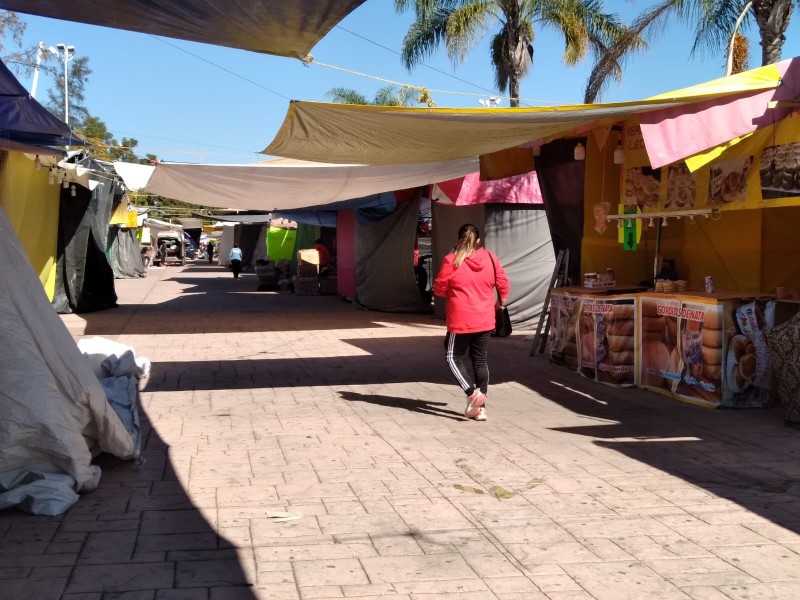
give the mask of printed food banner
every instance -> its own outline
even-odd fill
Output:
[[[763,336],[763,331],[774,325],[775,302],[771,300],[751,301],[728,301],[725,306],[725,315],[726,331],[730,333],[724,341],[725,371],[725,384],[723,390],[722,405],[729,407],[762,407],[770,405],[771,361],[769,351]]]
[[[578,358],[576,329],[580,305],[576,296],[552,292],[550,302],[550,315],[549,319],[550,325],[549,335],[545,352],[553,362],[560,364],[574,370],[578,370]]]
[[[694,403],[716,406],[722,399],[723,364],[723,307],[715,302],[707,303],[695,298],[668,297],[644,294],[640,299],[641,344],[640,349],[640,386],[674,395]]]
[[[579,371],[585,376],[600,382],[615,385],[634,386],[636,370],[636,298],[615,296],[607,298],[553,294],[551,298],[551,326],[548,344],[548,353],[554,361]]]

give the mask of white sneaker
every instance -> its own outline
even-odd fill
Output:
[[[475,417],[476,422],[477,421],[486,421],[487,419],[487,414],[485,406],[481,406],[478,411],[478,413]]]
[[[479,407],[483,406],[486,400],[486,397],[477,387],[467,399],[467,405],[464,414],[465,417],[470,418],[474,418],[477,416]]]

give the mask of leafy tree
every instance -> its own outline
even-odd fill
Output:
[[[84,104],[85,100],[85,86],[89,76],[92,72],[88,65],[89,57],[74,57],[68,64],[69,115],[71,123],[79,123],[88,117],[89,113]],[[64,78],[62,69],[55,78],[55,87],[48,89],[48,100],[46,106],[53,114],[65,121],[64,104]]]
[[[0,10],[0,57],[7,66],[18,76],[28,75],[32,73],[35,65],[36,47],[22,48],[23,40],[27,25],[15,12]],[[11,41],[17,49],[12,50],[8,45],[7,40]]]
[[[398,88],[395,86],[385,86],[378,90],[373,100],[369,101],[363,94],[349,88],[337,87],[330,90],[326,95],[335,103],[366,105],[395,106],[408,106],[413,103],[412,90],[406,87]]]
[[[533,64],[536,27],[551,27],[563,36],[565,45],[563,60],[569,67],[584,61],[588,50],[597,55],[602,54],[626,30],[617,15],[604,13],[601,0],[395,0],[395,7],[399,12],[414,8],[416,17],[405,37],[401,53],[404,64],[410,70],[428,56],[443,42],[454,66],[461,63],[491,26],[500,26],[491,41],[491,60],[495,73],[495,84],[500,92],[508,91],[512,106],[519,106],[519,84]]]
[[[589,103],[597,100],[611,80],[622,81],[622,72],[620,66],[631,54],[646,49],[647,45],[641,40],[654,37],[665,30],[670,20],[675,18],[694,28],[695,36],[690,55],[701,49],[714,54],[727,50],[736,23],[747,3],[742,0],[661,0],[641,13],[621,37],[600,56],[591,73],[585,92],[585,102]],[[771,64],[780,60],[786,32],[794,6],[793,0],[753,0],[744,16],[742,26],[745,30],[754,20],[758,25],[762,50],[762,65]],[[741,55],[743,40],[738,40],[738,49],[734,45],[734,54],[738,61],[740,70],[747,62],[747,57]]]

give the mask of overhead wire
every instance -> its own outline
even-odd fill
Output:
[[[409,89],[415,90],[421,93],[420,101],[428,100],[429,105],[434,105],[428,94],[432,93],[476,97],[481,97],[486,94],[439,89],[432,89],[422,86],[393,80],[317,61],[311,54],[300,60],[306,64],[311,64]],[[160,42],[255,86],[288,101],[292,101],[290,97],[227,68],[160,37],[150,34],[150,36]],[[511,100],[511,96],[498,96],[496,91],[479,85],[432,66],[421,62],[421,66],[465,84],[490,93],[496,97],[506,100]],[[338,24],[335,28],[398,56],[402,56],[401,53],[342,26]],[[142,134],[128,133],[132,135],[160,139],[239,152],[243,154],[258,154],[251,151],[207,144],[164,138]],[[544,104],[559,104],[554,101],[537,99],[519,98],[520,105],[526,102]],[[197,152],[198,155],[209,154]]]
[[[205,58],[198,55],[159,37],[151,34],[151,37],[163,43],[215,67],[245,81],[286,100],[291,102],[291,98],[284,95],[255,81],[244,76]]]
[[[490,93],[499,98],[511,100],[511,96],[497,96],[496,90],[484,87],[427,64],[422,61],[419,65],[455,80]],[[362,35],[349,30],[337,24],[336,28],[396,55],[402,57],[401,53]],[[474,94],[444,90],[435,90],[429,89],[430,92],[451,94],[456,95],[471,95],[480,97],[486,94]],[[519,98],[521,104],[524,99],[527,102],[558,105],[559,102],[547,100],[524,98]],[[410,86],[415,88],[418,86]],[[369,77],[371,76],[363,75]]]

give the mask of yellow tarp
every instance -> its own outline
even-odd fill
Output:
[[[53,300],[55,284],[55,256],[57,248],[57,230],[58,226],[60,186],[48,184],[47,170],[35,171],[33,161],[18,153],[9,152],[0,177],[0,202],[21,242],[32,265],[44,287],[49,300]]]
[[[717,98],[774,88],[780,83],[774,67],[764,67],[727,78],[712,81],[635,102],[536,108],[419,108],[349,105],[308,102],[292,102],[277,136],[263,152],[272,155],[328,163],[356,163],[376,165],[425,163],[488,154],[534,141],[585,133],[591,129],[604,128],[642,113]]]
[[[766,127],[689,159],[651,171],[646,152],[638,146],[637,126],[628,123],[625,129],[626,151],[621,177],[622,181],[620,202],[637,202],[645,213],[654,212],[705,209],[718,209],[722,211],[758,209],[800,205],[800,114],[794,113],[773,126]]]

